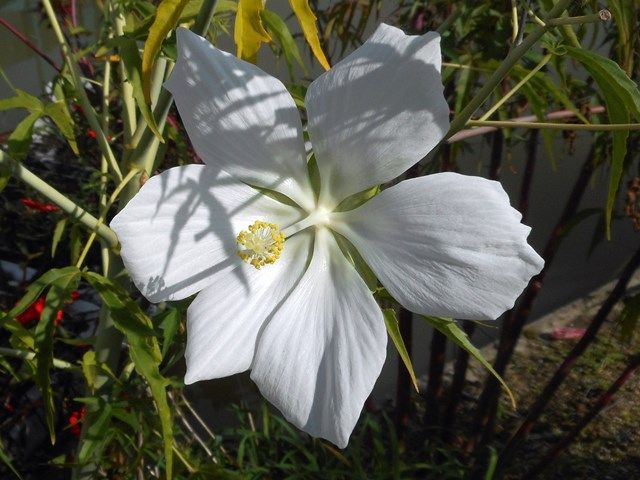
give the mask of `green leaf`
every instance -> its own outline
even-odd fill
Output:
[[[15,170],[16,163],[11,158],[10,160],[1,162],[0,165],[0,194],[4,189],[13,175]]]
[[[82,370],[88,387],[91,392],[94,392],[95,387],[95,383],[97,375],[98,366],[97,365],[95,351],[93,350],[89,350],[83,355],[82,362]]]
[[[271,42],[272,40],[262,23],[262,13],[264,10],[264,4],[263,0],[238,0],[238,4],[234,28],[234,40],[236,44],[237,52],[237,57],[252,63],[256,63],[258,52],[262,43],[267,42]]]
[[[569,55],[583,64],[600,88],[605,101],[608,115],[611,123],[628,123],[632,114],[636,119],[640,119],[640,93],[637,86],[615,62],[590,51],[567,46],[566,50]],[[611,217],[624,167],[624,161],[627,149],[627,139],[630,131],[613,131],[613,140],[612,163],[605,213],[606,238],[611,239]]]
[[[79,156],[79,152],[74,132],[74,122],[64,102],[62,101],[55,101],[57,102],[47,104],[44,109],[44,114],[51,118],[67,141],[73,152]]]
[[[443,334],[454,343],[465,350],[483,365],[500,383],[509,397],[514,408],[516,404],[515,399],[511,391],[505,382],[497,373],[488,361],[483,357],[481,352],[470,341],[466,334],[457,324],[454,320],[445,318],[423,316],[422,318],[434,328]]]
[[[56,251],[65,229],[67,222],[67,217],[63,217],[63,218],[59,220],[56,224],[52,238],[51,249],[51,258],[55,257]]]
[[[618,319],[618,322],[621,327],[621,337],[625,342],[630,343],[634,338],[640,316],[640,293],[624,300],[624,307]]]
[[[409,374],[416,392],[419,392],[419,389],[416,375],[409,355],[399,329],[399,323],[396,317],[395,309],[383,309],[382,311],[387,331],[393,342]]]
[[[268,30],[279,42],[286,60],[290,76],[293,77],[293,64],[298,63],[306,75],[308,71],[303,61],[296,42],[284,20],[280,16],[266,9],[262,11],[261,17],[264,24]]]
[[[86,464],[97,447],[104,443],[107,438],[106,433],[112,414],[112,408],[109,403],[103,402],[95,412],[97,415],[92,420],[83,435],[82,441],[78,453],[78,464]]]
[[[146,103],[151,105],[150,91],[151,93],[151,80],[154,62],[157,55],[167,34],[174,29],[184,8],[187,4],[189,0],[162,0],[157,8],[154,21],[149,30],[149,34],[144,46],[141,69],[142,73],[143,94]]]
[[[112,315],[115,327],[124,334],[129,345],[129,353],[137,371],[146,381],[149,386],[156,404],[160,420],[164,443],[164,450],[166,461],[167,479],[172,478],[173,453],[172,449],[173,438],[171,412],[168,404],[166,388],[170,381],[160,374],[159,367],[162,357],[158,341],[154,333],[151,320],[140,308],[124,289],[104,277],[92,272],[85,272],[84,277],[96,290]]]
[[[325,70],[330,70],[330,65],[322,49],[319,38],[316,20],[317,20],[309,4],[308,0],[290,0],[290,4],[301,27],[305,38],[310,47],[312,52],[318,61]]]
[[[15,468],[12,463],[11,460],[5,451],[3,445],[0,441],[0,459],[11,471],[18,479],[22,480],[22,478],[20,474]]]
[[[16,96],[5,99],[0,99],[0,111],[11,109],[21,108],[29,110],[31,112],[37,112],[42,113],[44,109],[44,106],[41,100],[34,96],[20,89],[15,89]]]
[[[41,114],[40,112],[32,112],[19,123],[11,134],[8,139],[8,147],[9,155],[18,161],[23,160],[28,154],[31,143],[33,132],[35,122],[40,118]]]
[[[156,321],[159,322],[164,332],[161,355],[164,359],[168,351],[178,330],[180,323],[180,311],[176,308],[170,307],[155,318]]]
[[[76,289],[80,278],[80,271],[74,267],[68,267],[59,271],[61,273],[51,285],[45,301],[45,306],[42,312],[41,317],[35,329],[36,368],[35,381],[40,389],[43,399],[46,421],[50,434],[51,443],[55,445],[54,402],[51,385],[50,370],[53,363],[53,335],[58,311],[63,308],[65,302],[69,300],[72,291]]]
[[[149,104],[146,99],[143,88],[142,73],[142,63],[137,44],[134,38],[124,36],[116,39],[116,43],[119,48],[118,50],[125,69],[127,80],[132,85],[134,99],[145,121],[153,133],[163,142],[163,139],[157,125]]]

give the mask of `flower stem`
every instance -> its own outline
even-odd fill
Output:
[[[468,121],[475,112],[491,94],[495,88],[503,79],[511,69],[538,41],[551,26],[546,25],[536,27],[531,34],[526,37],[521,44],[511,50],[507,56],[489,78],[484,85],[455,118],[452,122],[448,133],[447,138],[464,128]],[[549,12],[546,18],[553,18],[559,15],[571,4],[572,0],[559,0]]]
[[[508,92],[490,109],[478,120],[481,121],[485,121],[489,118],[523,86],[539,71],[550,61],[554,54],[546,54],[543,58],[529,73]]]
[[[9,164],[14,177],[28,185],[35,190],[57,205],[73,219],[79,222],[91,230],[95,229],[97,234],[111,247],[115,247],[119,244],[115,232],[105,225],[100,224],[97,218],[79,206],[67,197],[19,163],[10,158],[6,153],[0,150],[0,165],[4,165]]]
[[[0,347],[0,356],[18,358],[26,360],[32,360],[36,358],[36,353],[23,350]],[[66,361],[55,358],[53,358],[53,367],[60,369],[79,369],[79,367],[70,363]]]
[[[66,40],[51,4],[50,0],[42,0],[44,6],[48,17],[59,44],[62,50],[63,56],[68,67],[85,116],[90,126],[96,133],[96,139],[101,150],[107,159],[110,166],[119,181],[121,181],[123,177],[115,157],[100,123],[97,113],[91,104],[86,93],[78,64],[74,60],[70,47]]]
[[[100,216],[97,220],[97,225],[98,227],[103,225],[109,210],[122,191],[126,186],[135,176],[139,174],[139,170],[135,168],[130,171],[112,193],[107,203],[102,207]],[[77,268],[81,268],[85,258],[97,235],[97,230],[94,228],[76,264]]]
[[[584,124],[562,123],[538,122],[514,121],[508,121],[468,120],[467,126],[478,127],[486,126],[500,128],[517,128],[540,129],[565,130],[607,131],[626,130],[640,130],[640,123],[618,124]]]

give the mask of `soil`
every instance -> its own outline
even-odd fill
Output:
[[[621,301],[613,311],[599,333],[596,341],[590,345],[548,405],[526,440],[517,451],[505,478],[516,479],[526,472],[547,450],[561,440],[623,371],[631,355],[640,352],[640,334],[623,340],[618,320],[623,306]],[[640,478],[640,370],[637,370],[615,396],[613,400],[582,432],[575,440],[539,478],[550,480],[571,479],[627,480]],[[506,380],[518,401],[515,411],[504,394],[500,404],[495,447],[499,453],[501,447],[520,424],[528,409],[560,363],[578,340],[554,340],[553,331],[561,327],[587,327],[613,285],[613,283],[548,315],[526,327],[506,376]],[[487,374],[478,363],[471,362],[465,396],[468,400],[464,417],[473,412],[473,399],[479,395],[480,382]],[[626,297],[637,294],[640,277],[636,276],[632,281]],[[491,359],[491,350],[484,350],[485,355]]]

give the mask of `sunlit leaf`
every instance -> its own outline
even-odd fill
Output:
[[[58,246],[64,232],[67,223],[67,219],[68,218],[64,217],[56,223],[52,237],[51,250],[51,257],[54,257]]]
[[[267,29],[278,41],[285,57],[290,75],[293,77],[293,66],[296,62],[302,69],[306,75],[308,72],[302,58],[296,42],[285,22],[278,14],[265,9],[262,13],[262,19]]]
[[[325,70],[329,70],[330,66],[321,46],[317,27],[316,18],[309,4],[308,0],[290,0],[290,4],[301,26],[304,36],[312,51],[315,57]]]
[[[239,0],[237,10],[234,28],[234,40],[236,44],[238,58],[240,58],[252,63],[256,63],[258,52],[262,43],[273,41],[262,24],[262,19],[261,15],[264,10],[264,0]]]
[[[109,310],[115,325],[126,337],[129,347],[129,353],[137,371],[146,380],[156,404],[160,420],[164,444],[167,478],[172,478],[172,471],[173,459],[172,452],[173,438],[171,412],[168,404],[166,388],[170,381],[160,374],[159,367],[162,357],[158,341],[154,333],[150,319],[124,289],[104,277],[92,272],[84,272],[84,278],[94,287]]]
[[[78,156],[79,152],[74,132],[74,122],[68,111],[64,102],[60,100],[46,105],[44,109],[44,114],[50,118],[56,125],[67,141],[73,152]]]
[[[466,351],[483,365],[500,383],[509,397],[515,409],[515,399],[510,389],[503,379],[498,375],[489,362],[485,359],[480,351],[470,341],[464,330],[461,329],[454,320],[445,318],[423,316],[422,318],[434,328],[442,333],[451,341]]]
[[[399,355],[405,366],[409,374],[416,392],[419,392],[419,389],[416,375],[412,364],[411,359],[399,329],[399,323],[396,317],[395,309],[383,309],[382,311],[387,331],[393,342]]]
[[[145,121],[153,133],[161,140],[163,140],[159,130],[147,99],[143,90],[143,83],[141,74],[142,68],[142,62],[136,41],[132,38],[124,36],[117,39],[117,44],[124,67],[128,82],[131,84],[134,98],[139,109]]]
[[[566,51],[573,58],[581,62],[599,86],[605,101],[608,115],[611,123],[629,123],[631,115],[640,120],[640,92],[635,82],[628,77],[618,64],[591,51],[567,46]],[[617,130],[612,133],[613,137],[612,162],[605,214],[606,237],[611,238],[611,217],[624,167],[624,162],[627,150],[627,141],[629,134],[629,130]]]
[[[27,155],[31,144],[34,126],[35,122],[40,118],[41,113],[36,111],[31,113],[21,121],[19,123],[8,138],[8,149],[10,156],[14,159],[19,161],[24,159]]]
[[[20,89],[15,89],[16,96],[4,99],[0,99],[0,111],[11,109],[20,108],[26,109],[32,112],[36,111],[41,112],[44,110],[44,103],[36,97]]]
[[[162,0],[157,8],[155,17],[153,23],[150,28],[148,37],[145,43],[142,59],[142,81],[144,98],[146,103],[150,105],[151,80],[155,59],[167,34],[174,29],[188,0]]]

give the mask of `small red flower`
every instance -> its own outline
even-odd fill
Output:
[[[76,436],[79,436],[81,432],[81,428],[80,424],[86,416],[86,407],[84,406],[78,411],[73,411],[70,416],[68,420],[70,428],[71,433]]]
[[[61,209],[57,205],[49,203],[43,203],[31,198],[26,197],[20,199],[20,202],[26,207],[32,210],[37,211],[44,213],[50,213],[59,211]]]
[[[88,129],[86,133],[89,138],[95,139],[97,136],[96,132],[92,129]]]
[[[11,401],[10,397],[7,397],[5,400],[4,404],[4,408],[7,412],[12,413],[15,411],[15,408],[12,402]]]
[[[16,320],[24,326],[26,326],[31,323],[39,321],[45,306],[46,300],[44,296],[41,296],[23,312],[15,318]],[[63,310],[58,310],[53,325],[59,326],[64,316]],[[80,292],[74,291],[71,294],[71,299],[68,303],[72,303],[77,300]]]

